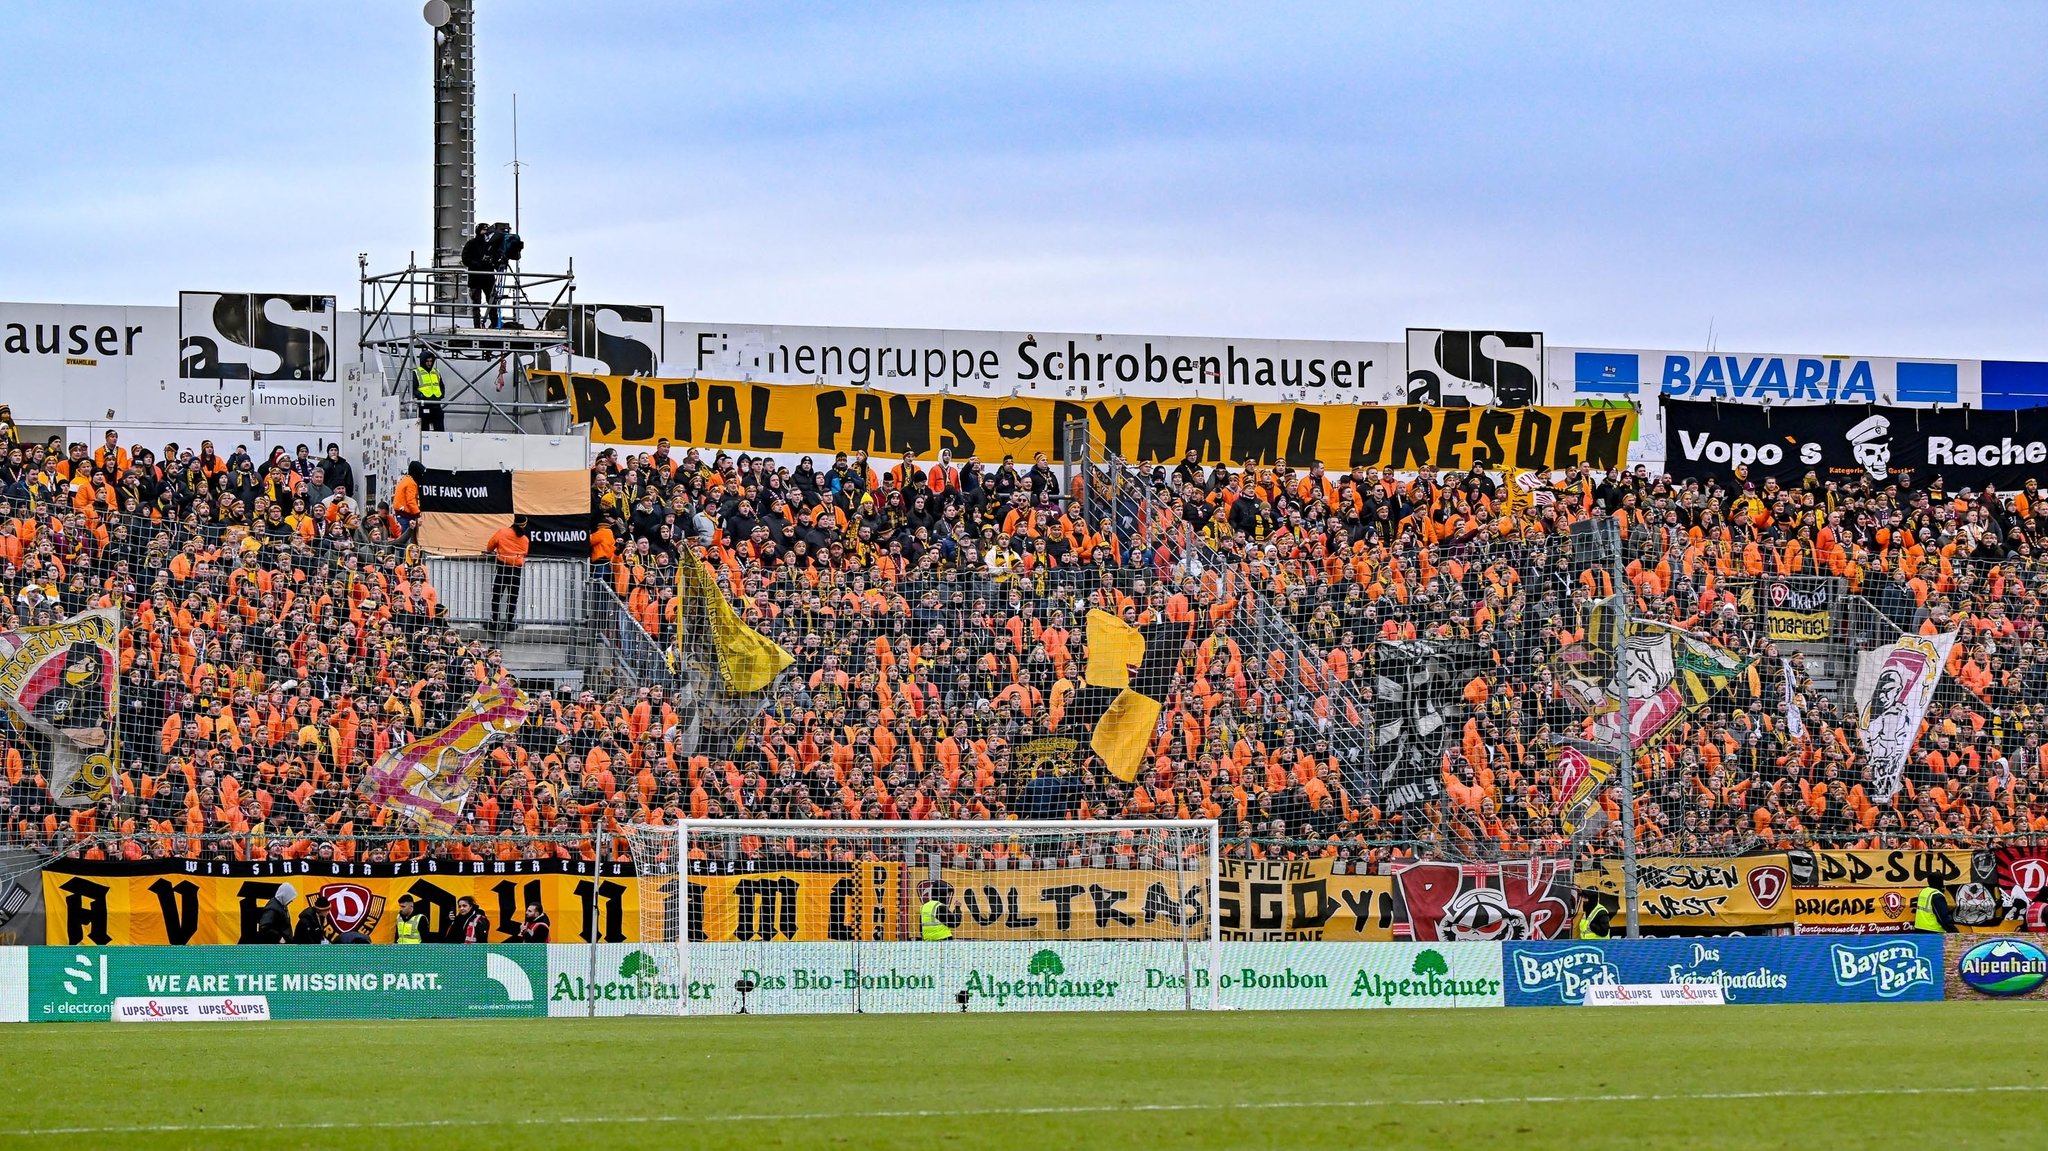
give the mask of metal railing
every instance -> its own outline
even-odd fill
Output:
[[[589,618],[589,561],[580,559],[530,558],[520,570],[517,611],[511,620],[513,626],[581,627]],[[489,556],[427,557],[426,565],[449,622],[473,625],[495,624],[493,599],[499,576],[500,563]]]
[[[613,667],[628,679],[633,687],[673,684],[674,680],[663,645],[647,633],[640,622],[619,598],[613,588],[600,579],[594,577],[589,580],[590,600],[594,606],[592,620],[601,636],[601,642],[612,658]]]

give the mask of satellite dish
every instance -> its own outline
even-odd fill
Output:
[[[448,0],[428,0],[423,9],[423,17],[426,23],[437,29],[446,26],[452,18],[452,12]]]

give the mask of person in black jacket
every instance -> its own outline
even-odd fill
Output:
[[[454,944],[477,943],[488,943],[491,926],[488,916],[477,908],[473,900],[467,896],[460,898],[443,932],[443,941]]]
[[[318,944],[326,942],[328,920],[326,900],[317,894],[310,899],[308,905],[299,915],[292,937],[292,942],[296,944]]]
[[[544,909],[537,899],[527,904],[524,918],[515,931],[515,941],[526,943],[546,943],[550,941],[551,923]]]
[[[356,496],[354,475],[352,465],[343,457],[340,444],[331,442],[327,447],[327,454],[320,464],[326,485],[352,498]]]
[[[260,913],[253,937],[253,941],[260,944],[288,944],[293,938],[290,904],[296,899],[296,890],[289,882],[279,885]]]
[[[468,270],[467,283],[473,306],[474,325],[478,328],[493,328],[497,326],[497,272],[496,234],[494,226],[487,223],[476,224],[474,235],[464,243],[459,256],[464,267]]]

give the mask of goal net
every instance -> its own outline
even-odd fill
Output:
[[[1175,1010],[1213,1007],[1217,984],[1217,825],[1215,821],[905,822],[708,820],[632,828],[630,840],[641,887],[642,944],[624,963],[635,968],[646,993],[631,996],[627,1013],[676,1014],[1065,1010]]]

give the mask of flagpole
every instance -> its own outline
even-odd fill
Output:
[[[1603,520],[1611,536],[1609,553],[1612,577],[1619,614],[1619,646],[1615,654],[1614,676],[1619,699],[1619,728],[1620,762],[1617,769],[1622,794],[1620,803],[1621,811],[1623,883],[1622,897],[1625,910],[1625,938],[1636,939],[1640,936],[1637,891],[1637,869],[1633,767],[1632,725],[1627,661],[1630,609],[1619,526],[1613,517]]]

